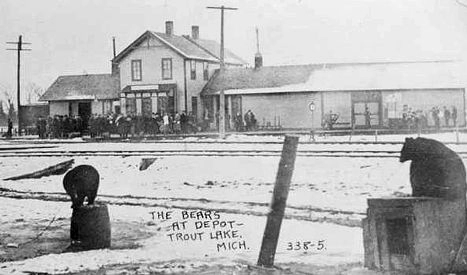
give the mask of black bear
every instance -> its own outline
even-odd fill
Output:
[[[406,138],[400,156],[400,162],[404,162],[408,160],[412,161],[410,167],[410,179],[412,190],[412,195],[417,197],[419,196],[438,197],[453,200],[461,199],[465,201],[466,197],[466,173],[464,165],[461,158],[453,151],[440,142],[432,139],[420,138],[415,139],[411,138]]]
[[[97,170],[93,167],[89,165],[80,165],[67,172],[63,180],[63,186],[67,193],[71,197],[72,203],[72,208],[79,207],[83,205],[85,197],[87,197],[88,205],[92,205],[96,197],[99,184],[99,175]]]

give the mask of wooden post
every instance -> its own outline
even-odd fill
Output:
[[[237,10],[237,8],[227,7],[223,6],[217,7],[206,7],[209,9],[220,9],[221,11],[221,25],[220,58],[220,70],[221,74],[223,72],[225,68],[224,55],[224,11],[227,10]],[[225,137],[225,96],[224,91],[222,88],[219,95],[220,101],[219,120],[219,137],[222,139],[226,138]]]
[[[225,137],[225,97],[224,90],[221,90],[220,93],[219,98],[220,96],[219,105],[219,138],[224,139]]]
[[[17,51],[17,110],[18,130],[18,135],[21,135],[22,124],[20,112],[21,112],[20,95],[20,75],[21,51],[28,51],[32,50],[30,49],[23,48],[23,45],[29,45],[32,43],[24,42],[22,40],[22,35],[19,35],[19,37],[18,42],[5,42],[8,44],[13,44],[17,46],[16,49],[6,49],[8,50],[12,50]]]
[[[286,136],[285,139],[275,183],[272,200],[263,237],[261,248],[257,264],[259,266],[272,267],[274,263],[274,259],[276,251],[281,225],[285,210],[285,208],[294,167],[298,142],[298,137]]]
[[[107,206],[96,204],[94,205],[87,205],[75,208],[74,207],[71,220],[70,237],[73,243],[72,242],[73,249],[78,250],[109,248],[111,244],[111,231],[110,220]]]
[[[354,134],[355,124],[352,124],[352,126],[349,138],[349,142],[352,140],[353,132]]]

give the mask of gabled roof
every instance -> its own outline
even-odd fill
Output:
[[[187,36],[183,36],[186,38],[197,45],[201,47],[209,52],[213,55],[220,59],[220,44],[217,42],[213,40],[199,39],[193,39]],[[243,59],[236,55],[228,49],[224,47],[224,60],[226,64],[243,64],[241,65],[247,64],[247,62],[243,60]]]
[[[207,48],[203,47],[203,45],[196,43],[193,40],[186,36],[170,35],[163,33],[150,31],[146,31],[113,59],[114,62],[118,63],[135,48],[145,40],[152,37],[160,41],[179,54],[183,57],[189,59],[194,59],[215,62],[220,62],[219,55],[215,51],[211,51]],[[242,65],[246,64],[244,61],[237,57],[227,49],[225,49],[226,57],[226,61],[228,55],[229,61],[228,63]],[[204,40],[210,46],[218,43],[216,41]]]
[[[49,101],[72,100],[83,100],[106,99],[119,99],[119,78],[108,74],[91,74],[89,75],[81,75],[59,76],[55,82],[49,87],[45,93],[41,96],[40,101]]]
[[[467,78],[463,74],[467,68],[465,63],[453,61],[426,61],[422,62],[393,62],[322,64],[268,67],[262,67],[258,69],[250,68],[227,68],[223,73],[217,72],[203,89],[202,95],[208,95],[217,94],[222,89],[228,94],[250,94],[318,91],[380,90],[464,88],[467,84]]]
[[[150,32],[157,38],[158,38],[173,48],[181,53],[184,57],[192,59],[198,59],[212,61],[217,62],[219,61],[217,57],[208,52],[202,48],[190,42],[186,37],[182,36],[172,35],[168,35],[164,33],[154,32]]]

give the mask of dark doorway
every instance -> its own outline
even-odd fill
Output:
[[[194,121],[198,121],[197,116],[198,118],[198,98],[196,97],[192,97],[191,101],[192,107],[192,114]]]
[[[92,113],[91,102],[79,102],[78,105],[78,115],[82,118],[83,122],[83,128],[86,129],[87,129],[89,119]]]

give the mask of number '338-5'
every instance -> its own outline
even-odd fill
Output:
[[[309,250],[313,249],[319,251],[326,250],[325,240],[318,240],[317,242],[305,241],[303,241],[287,242],[287,247],[286,249],[290,251],[293,250]]]

